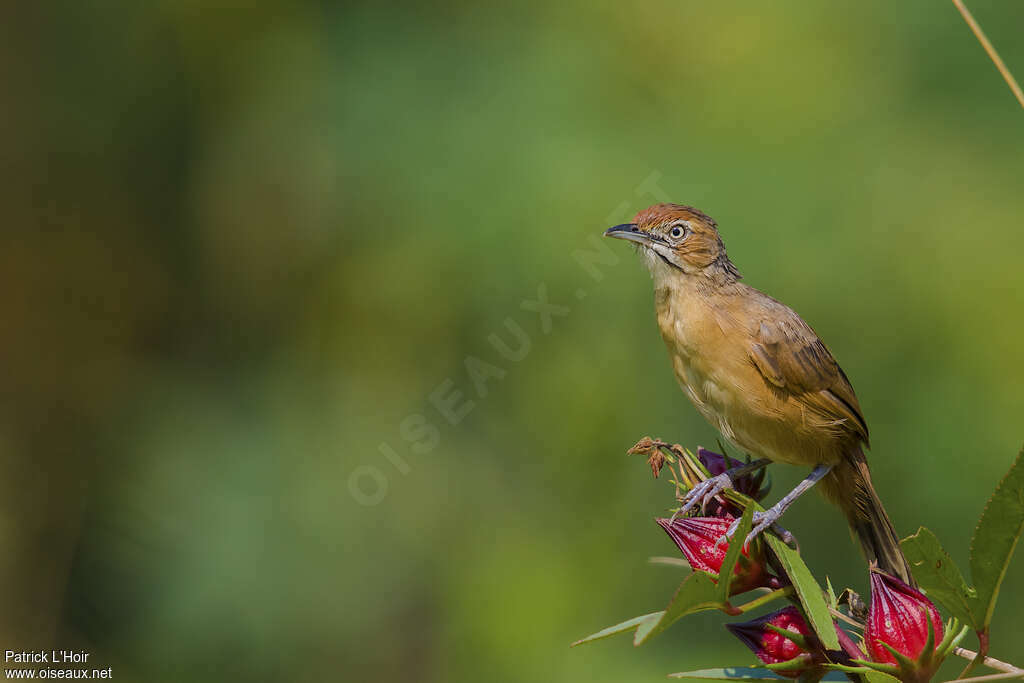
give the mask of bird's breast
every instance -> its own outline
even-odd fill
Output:
[[[808,449],[798,445],[794,439],[800,438],[787,425],[783,414],[795,409],[795,404],[777,396],[770,390],[749,357],[750,333],[740,324],[705,301],[691,299],[669,298],[658,309],[658,323],[670,357],[674,373],[681,387],[701,415],[735,446],[752,455],[795,464],[806,464]]]
[[[676,301],[658,309],[658,323],[672,362],[674,372],[682,388],[705,418],[714,424],[730,439],[732,431],[728,417],[741,399],[734,381],[735,373],[729,371],[736,363],[732,351],[743,345],[740,340],[726,338],[726,332],[716,320],[713,310],[701,310],[702,302]]]

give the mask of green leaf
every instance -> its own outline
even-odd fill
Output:
[[[745,538],[750,531],[752,524],[753,508],[748,506],[745,510],[741,518],[737,529],[728,543],[728,548],[722,563],[718,577],[719,598],[722,603],[729,599],[729,589],[736,565],[740,557]]]
[[[608,627],[575,642],[569,647],[574,647],[578,645],[606,638],[616,634],[631,630],[649,621],[656,623],[664,613],[663,611],[653,613],[636,617],[612,626]]]
[[[660,613],[655,613],[651,618],[644,621],[638,626],[634,634],[633,643],[634,647],[638,646],[644,642],[654,627],[659,624],[665,612],[663,609]]]
[[[899,542],[914,575],[920,586],[930,597],[943,605],[953,616],[970,625],[976,630],[981,630],[983,623],[983,612],[979,608],[976,591],[968,585],[961,572],[952,559],[944,550],[934,533],[922,526],[915,534]]]
[[[669,674],[669,678],[689,678],[719,680],[787,680],[764,668],[742,667],[726,667],[722,668],[699,670]]]
[[[840,648],[833,620],[825,600],[823,592],[797,551],[792,549],[771,533],[766,533],[764,536],[783,567],[794,587],[810,624],[827,650],[836,650]]]
[[[899,679],[889,674],[863,666],[851,666],[836,664],[824,664],[823,667],[836,671],[858,674],[864,677],[870,683],[899,683]]]
[[[899,679],[883,672],[866,669],[863,675],[868,683],[899,683]]]
[[[987,628],[991,620],[1001,584],[1008,568],[1012,555],[1024,528],[1024,450],[1022,450],[1011,468],[999,484],[988,502],[972,538],[970,563],[972,578],[979,602],[982,628]]]
[[[727,667],[721,668],[699,670],[669,674],[669,678],[690,678],[708,680],[774,680],[791,681],[792,679],[780,677],[766,668],[754,667]],[[828,674],[820,680],[832,683],[833,681],[848,683],[848,678],[833,672]]]
[[[723,608],[727,604],[721,598],[714,578],[706,572],[695,572],[687,577],[680,585],[667,608],[657,621],[644,622],[638,628],[634,638],[634,644],[639,645],[665,630],[670,625],[685,615],[706,610]]]
[[[985,631],[990,623],[1002,581],[1005,576],[1014,550],[1024,529],[1024,450],[1022,452],[989,500],[975,530],[971,546],[971,578],[976,586],[970,587],[959,570],[931,531],[923,527],[915,534],[901,541],[901,546],[921,587],[953,615],[976,631]]]
[[[837,597],[829,577],[826,575],[826,604],[831,609],[838,609]]]

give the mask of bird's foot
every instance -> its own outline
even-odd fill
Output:
[[[754,512],[752,518],[752,527],[744,541],[744,545],[749,544],[765,531],[771,529],[782,541],[788,545],[795,543],[795,537],[788,531],[776,523],[781,517],[787,506],[776,505],[763,512]],[[735,519],[723,536],[718,540],[717,545],[721,545],[727,542],[735,533],[739,526],[741,519]]]
[[[733,487],[733,479],[728,471],[700,482],[687,492],[682,500],[682,504],[673,515],[672,519],[685,514],[699,504],[702,511],[722,492]]]

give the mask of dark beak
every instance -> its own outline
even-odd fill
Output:
[[[617,225],[606,230],[603,236],[628,240],[643,244],[649,244],[652,240],[648,234],[640,230],[636,224],[629,223]]]

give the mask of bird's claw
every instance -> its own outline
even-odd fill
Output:
[[[699,503],[703,512],[707,507],[722,491],[732,488],[733,481],[727,472],[702,481],[693,487],[684,497],[681,505],[673,515],[673,519],[685,514]]]
[[[795,542],[795,537],[787,530],[775,523],[781,517],[783,510],[777,510],[773,507],[764,512],[754,512],[752,516],[752,527],[744,541],[744,545],[748,545],[766,530],[771,529],[782,541],[788,545]],[[732,522],[727,530],[719,539],[715,545],[722,545],[732,538],[739,526],[741,519],[737,519]]]

